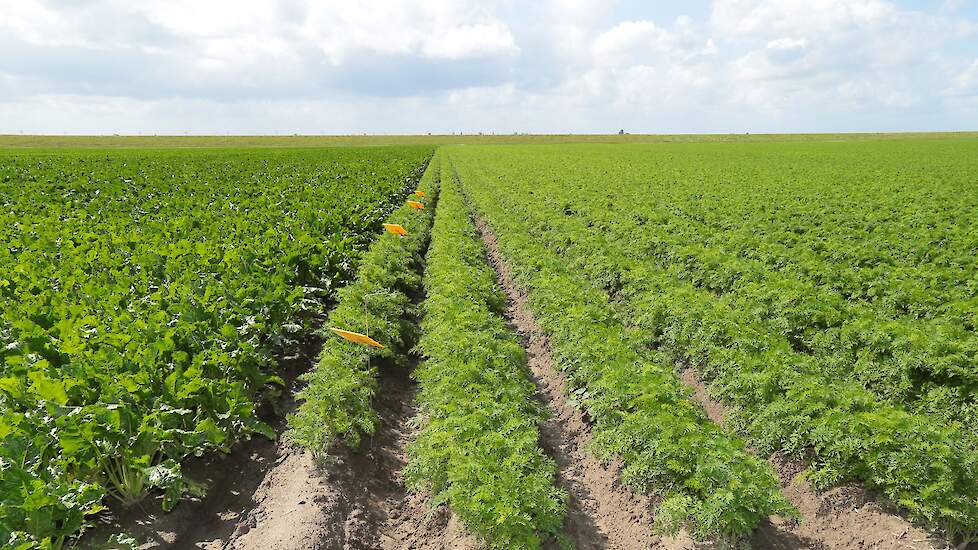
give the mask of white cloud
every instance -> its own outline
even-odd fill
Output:
[[[333,64],[340,64],[363,52],[382,55],[422,55],[437,59],[460,59],[501,55],[508,56],[519,53],[514,38],[505,24],[477,8],[478,4],[455,1],[434,2],[421,0],[394,2],[375,1],[310,3],[302,29],[303,36],[319,47]]]
[[[710,20],[711,30],[725,41],[736,45],[742,51],[730,63],[731,89],[745,103],[782,113],[798,110],[800,104],[813,111],[837,114],[912,108],[939,94],[932,82],[949,80],[946,61],[950,54],[949,44],[966,38],[973,31],[971,23],[936,12],[930,13],[912,11],[885,0],[718,0],[714,4]]]
[[[106,132],[162,129],[173,131],[389,131],[466,130],[611,131],[623,126],[632,131],[837,130],[978,127],[978,27],[958,0],[913,10],[895,0],[714,0],[706,14],[676,17],[686,7],[628,1],[552,0],[528,4],[511,0],[281,0],[148,0],[134,3],[121,0],[0,0],[0,132],[20,129],[57,132],[67,128]]]
[[[957,75],[952,82],[952,86],[946,91],[952,95],[972,96],[978,96],[978,57],[971,64]]]
[[[623,65],[641,63],[650,59],[667,57],[669,62],[686,63],[699,56],[717,54],[717,48],[712,40],[704,37],[694,28],[691,19],[680,19],[673,29],[660,28],[654,21],[625,21],[596,37],[592,49],[595,57],[608,64]]]
[[[282,13],[278,6],[274,3],[251,0],[152,0],[135,3],[135,9],[143,11],[148,19],[177,35],[195,37],[220,37],[235,34],[267,34],[268,29],[277,27],[282,21]]]
[[[603,33],[595,39],[593,49],[598,55],[610,57],[630,52],[641,47],[664,48],[668,40],[668,33],[657,27],[653,21],[626,21]]]
[[[770,50],[797,50],[806,48],[809,44],[807,38],[799,38],[783,37],[768,42],[766,48]]]
[[[79,38],[57,11],[46,6],[38,0],[5,0],[0,2],[0,29],[6,31],[30,44],[70,44],[79,42]]]
[[[711,21],[716,30],[729,39],[742,39],[749,40],[758,36],[772,35],[785,36],[800,36],[814,38],[839,35],[855,28],[868,28],[894,17],[897,11],[893,4],[880,0],[716,0],[713,5]]]
[[[570,82],[568,88],[576,88],[596,101],[604,101],[623,111],[633,110],[655,117],[665,113],[685,110],[697,102],[715,102],[715,85],[721,69],[718,47],[702,28],[689,18],[682,17],[666,26],[647,20],[624,21],[596,35],[591,45],[591,67],[581,77]]]
[[[515,43],[515,39],[506,27],[498,23],[489,24],[460,25],[442,29],[437,29],[430,39],[424,41],[422,51],[429,57],[455,60],[490,55],[514,55],[519,53],[519,49]]]
[[[470,105],[492,106],[496,107],[509,106],[520,100],[522,95],[513,83],[506,83],[498,86],[466,88],[449,92],[446,99],[449,104],[463,108]]]

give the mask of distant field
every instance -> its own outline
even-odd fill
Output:
[[[483,144],[580,143],[631,143],[686,142],[847,141],[978,139],[978,132],[935,132],[931,133],[853,133],[831,134],[610,134],[498,135],[391,135],[281,136],[68,136],[46,135],[0,135],[0,148],[95,148],[104,147],[137,148],[219,147],[308,147],[343,146]]]

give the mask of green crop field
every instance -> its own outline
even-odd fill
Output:
[[[237,450],[252,434],[297,445],[321,466],[299,482],[329,489],[314,509],[321,547],[669,547],[668,543],[791,548],[900,547],[912,539],[929,547],[966,546],[978,536],[978,224],[978,142],[973,134],[850,136],[412,136],[329,138],[0,138],[0,327],[0,542],[12,548],[67,548],[95,543],[82,534],[101,518],[156,498],[164,508],[201,506],[207,488],[185,473],[188,461]],[[310,335],[320,341],[279,428],[259,417],[258,408],[291,395],[277,362]],[[245,534],[296,511],[287,506],[255,512]],[[375,347],[339,338],[329,328],[363,332]],[[237,530],[222,541],[234,548],[259,548]],[[843,502],[825,500],[840,485],[862,493]],[[383,231],[381,222],[399,224],[405,236]]]
[[[978,213],[978,147],[970,141],[941,142],[629,146],[572,146],[529,148],[456,148],[447,155],[483,216],[511,243],[511,262],[529,265],[526,283],[533,290],[544,264],[570,273],[577,293],[591,295],[625,327],[637,329],[634,348],[654,350],[650,362],[691,365],[709,382],[712,395],[732,406],[738,428],[761,451],[781,450],[808,458],[811,478],[821,485],[856,478],[881,491],[919,520],[936,522],[953,534],[974,533],[978,525],[978,403],[977,232],[971,222]],[[607,376],[608,364],[596,360],[600,373],[585,373],[580,382],[597,410],[603,398],[590,388]],[[651,480],[662,487],[703,486],[659,471]],[[565,314],[557,307],[552,331],[561,335]],[[542,277],[541,292],[553,284],[557,277]],[[628,434],[616,425],[613,441]],[[654,430],[669,433],[669,424],[661,423]]]
[[[146,151],[0,153],[0,333],[0,435],[3,439],[0,514],[0,539],[16,547],[62,547],[108,496],[132,505],[153,489],[165,492],[164,508],[172,507],[193,484],[181,475],[181,460],[211,450],[227,450],[235,441],[255,433],[275,434],[255,416],[255,399],[282,383],[270,367],[270,354],[302,329],[303,311],[316,308],[355,273],[363,247],[419,174],[430,149],[415,147],[261,152],[239,151],[169,153]]]

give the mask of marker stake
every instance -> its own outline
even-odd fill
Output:
[[[402,236],[402,237],[407,235],[406,229],[402,226],[398,224],[384,223],[383,226],[388,232]]]
[[[347,340],[355,343],[367,345],[377,348],[384,349],[383,345],[377,342],[368,336],[364,334],[332,327],[329,329],[341,337]]]

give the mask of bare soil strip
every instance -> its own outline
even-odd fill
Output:
[[[410,376],[413,367],[408,370],[393,367],[381,369],[380,386],[374,406],[381,419],[380,426],[353,470],[367,529],[367,535],[358,539],[359,544],[347,548],[420,549],[475,548],[474,542],[444,505],[434,510],[427,494],[410,492],[405,486],[402,474],[407,461],[406,445],[417,433],[418,408],[414,399],[418,389]]]
[[[674,539],[664,539],[652,533],[653,516],[651,511],[652,501],[649,497],[635,493],[619,482],[619,464],[602,464],[589,451],[591,432],[589,423],[582,411],[572,406],[568,400],[564,379],[552,357],[547,337],[529,309],[527,294],[516,283],[509,268],[502,258],[496,238],[486,223],[475,216],[475,223],[487,248],[488,257],[509,300],[509,316],[511,324],[523,338],[532,378],[538,389],[538,398],[550,409],[551,417],[541,425],[542,447],[557,463],[557,480],[569,493],[568,513],[565,523],[565,533],[579,550],[598,549],[694,548],[692,541],[684,536]]]
[[[138,538],[141,549],[184,548],[251,550],[364,549],[412,549],[423,550],[477,548],[475,541],[443,505],[434,510],[427,495],[406,490],[401,473],[406,463],[406,444],[417,432],[416,384],[410,377],[411,368],[380,366],[379,390],[373,404],[381,420],[376,434],[363,442],[361,450],[354,454],[338,444],[326,464],[316,464],[309,451],[259,437],[236,446],[229,455],[210,455],[186,465],[188,476],[208,487],[205,497],[183,501],[170,513],[161,513],[158,497],[130,510],[116,509],[85,539],[90,542],[104,540],[110,533],[124,531]],[[297,374],[312,367],[320,345],[318,341],[305,345],[303,351],[280,362],[288,384],[276,415],[267,410],[263,416],[281,434],[285,429],[284,416],[297,406],[292,397],[298,388]]]
[[[853,484],[843,484],[818,494],[807,481],[799,476],[805,467],[797,461],[776,453],[768,459],[779,476],[783,493],[802,513],[802,521],[796,524],[776,517],[761,524],[751,540],[754,548],[827,550],[832,549],[912,549],[916,550],[946,548],[946,544],[898,515],[885,511],[875,500],[872,494],[863,487]],[[711,398],[705,385],[698,378],[694,369],[688,367],[681,375],[682,382],[693,391],[693,398],[702,405],[711,420],[722,425],[729,408]]]
[[[257,505],[226,547],[238,550],[333,548],[348,550],[369,549],[402,549],[433,550],[447,548],[476,548],[475,542],[444,506],[434,509],[427,494],[410,492],[405,486],[402,474],[407,461],[406,446],[418,431],[418,409],[415,403],[417,388],[410,375],[416,365],[416,358],[408,368],[379,365],[379,388],[372,404],[380,419],[377,432],[363,442],[360,452],[354,453],[338,447],[325,468],[319,469],[312,465],[306,452],[298,461],[288,458],[266,478],[256,496]],[[302,494],[301,490],[311,485],[315,488],[313,496]],[[310,501],[319,504],[304,509],[299,507]],[[314,479],[323,477],[324,472],[327,479],[317,485]]]
[[[376,434],[363,442],[361,451],[354,453],[337,446],[326,465],[317,468],[307,453],[285,455],[280,465],[268,474],[255,496],[256,505],[225,547],[237,550],[255,550],[267,548],[341,548],[346,549],[428,547],[423,544],[428,537],[438,538],[448,522],[438,523],[438,514],[428,514],[425,499],[411,499],[400,478],[400,473],[405,463],[405,445],[413,433],[410,422],[417,412],[413,404],[416,390],[407,370],[382,366],[379,381],[380,388],[374,403],[380,422]],[[418,521],[408,534],[416,540],[391,540],[400,525],[427,515],[434,517],[432,521]]]

